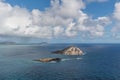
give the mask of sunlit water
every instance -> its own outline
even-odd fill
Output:
[[[0,45],[0,80],[120,80],[120,44],[73,44],[71,45],[74,45],[81,48],[86,54],[83,56],[67,56],[63,55],[53,54],[50,52],[57,50],[62,49],[70,45],[72,44],[48,44],[50,45],[39,46],[41,45]],[[49,63],[43,63],[35,61],[33,61],[34,59],[47,58],[49,57],[57,57],[62,58],[62,61],[57,63],[53,62]]]

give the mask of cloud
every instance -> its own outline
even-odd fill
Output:
[[[113,17],[115,21],[115,22],[113,26],[111,32],[113,33],[113,37],[118,39],[119,36],[120,38],[120,2],[117,2],[115,5],[115,9],[113,13]]]
[[[37,18],[37,12],[36,10],[36,14],[34,13],[35,11],[34,9],[32,12],[29,12],[26,8],[22,8],[18,6],[11,6],[10,4],[2,2],[0,2],[0,25],[1,23],[0,29],[1,27],[0,32],[0,34],[5,35],[10,35],[26,37],[32,37],[45,38],[49,38],[52,32],[50,31],[48,26],[44,26],[40,25],[38,21],[39,16],[38,16],[38,18]],[[39,12],[38,14],[39,15],[41,14]],[[35,17],[35,21],[34,19]]]
[[[104,17],[99,17],[95,19],[93,19],[83,12],[83,8],[84,10],[86,6],[85,3],[81,0],[61,0],[61,3],[60,0],[51,0],[51,7],[45,9],[45,11],[41,11],[38,9],[34,9],[31,11],[28,10],[28,9],[20,7],[21,6],[12,6],[8,3],[6,3],[2,1],[0,1],[0,35],[4,35],[22,37],[28,37],[44,39],[49,39],[63,37],[72,37],[76,36],[81,37],[80,35],[89,35],[89,37],[102,37],[104,34],[105,26],[107,26],[110,22],[110,21],[109,17],[103,16]],[[106,0],[97,0],[100,2],[104,1]]]
[[[117,2],[115,5],[115,9],[113,15],[115,19],[120,20],[120,2]]]
[[[84,32],[88,33],[90,37],[102,37],[104,34],[105,28],[109,23],[110,25],[110,19],[107,17],[99,17],[96,19],[91,19],[91,18],[86,20],[82,25],[80,25],[82,24],[78,25],[79,30]]]

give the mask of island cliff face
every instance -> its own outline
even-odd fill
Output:
[[[83,55],[84,53],[83,52],[80,48],[73,46],[69,46],[71,47],[68,47],[62,50],[59,50],[52,53],[60,54],[71,55]]]

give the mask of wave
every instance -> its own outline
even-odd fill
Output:
[[[80,57],[76,58],[71,58],[61,59],[61,61],[60,62],[73,60],[82,60],[82,58]],[[51,63],[59,63],[55,61],[50,61],[52,62],[48,62]]]
[[[60,61],[64,61],[75,60],[82,60],[82,58],[80,57],[76,58],[71,58],[63,59]]]

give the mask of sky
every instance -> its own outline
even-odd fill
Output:
[[[14,42],[23,43],[36,43],[40,42],[57,43],[120,43],[120,0],[0,0],[0,42],[10,41]]]

